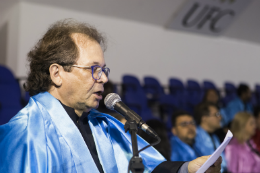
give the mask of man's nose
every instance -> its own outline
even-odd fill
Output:
[[[102,72],[101,78],[98,80],[103,83],[107,83],[108,82],[108,78],[104,72]]]

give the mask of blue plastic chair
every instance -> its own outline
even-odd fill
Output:
[[[3,66],[0,66],[0,125],[7,123],[22,107],[21,102],[21,93],[19,84],[15,78],[14,77],[11,71],[7,68]]]
[[[13,74],[12,73],[7,67],[0,65],[0,84],[5,84],[9,83],[9,84],[13,83],[17,83],[17,80],[15,79]]]
[[[216,86],[213,82],[208,80],[204,80],[203,83],[203,88],[204,90],[213,89],[217,90],[217,87]]]
[[[123,78],[123,92],[136,92],[142,90],[143,90],[141,85],[137,77],[136,77],[132,75],[124,75]]]
[[[185,89],[184,85],[181,80],[180,80],[176,78],[170,78],[169,81],[169,89],[171,94],[175,96],[180,95],[182,95]]]
[[[178,101],[174,96],[170,95],[161,95],[159,100],[160,104],[160,111],[162,120],[164,120],[166,115],[168,121],[166,123],[167,128],[170,129],[171,127],[171,120],[170,120],[172,115],[174,111],[181,109]]]
[[[260,84],[256,84],[255,87],[255,92],[260,93]]]
[[[164,95],[164,92],[163,87],[162,87],[157,79],[153,77],[145,77],[144,80],[144,90],[149,101],[155,102],[159,100],[160,95]]]
[[[187,91],[188,93],[186,97],[186,108],[183,109],[189,112],[193,112],[194,109],[202,100],[204,93],[199,84],[196,80],[189,79],[188,81],[187,79]]]
[[[124,94],[122,99],[125,104],[131,109],[134,111],[143,118],[144,122],[145,121],[149,119],[153,118],[152,112],[151,111],[147,105],[147,100],[145,94],[142,92],[133,92],[129,91]]]
[[[234,84],[230,82],[225,82],[224,85],[225,95],[222,99],[221,97],[221,101],[224,107],[228,105],[227,104],[231,101],[236,98],[237,94],[236,93],[236,88]]]
[[[145,120],[152,118],[152,113],[149,108],[147,104],[147,99],[144,91],[139,81],[136,76],[130,75],[124,75],[123,78],[123,96],[122,98],[126,105],[127,105]]]
[[[19,87],[18,85],[4,84],[0,84],[0,102],[2,106],[2,108],[5,107],[17,106],[21,106],[21,95],[17,88],[18,87]]]
[[[236,88],[234,84],[230,82],[225,82],[224,84],[225,92],[226,96],[236,96]]]
[[[186,110],[186,111],[190,110],[188,105],[189,105],[188,101],[189,99],[189,95],[188,91],[184,86],[183,82],[179,79],[175,78],[170,78],[169,83],[170,94],[174,96],[178,102],[179,108],[179,109]]]
[[[138,92],[133,92],[129,91],[131,92],[127,92],[123,95],[122,99],[124,103],[138,114],[141,114],[142,109],[145,107],[147,107],[146,98],[144,98],[143,94]]]
[[[189,79],[187,82],[187,90],[192,93],[197,92],[201,92],[202,91],[200,86],[198,82],[195,80]]]
[[[0,111],[0,125],[2,125],[10,121],[11,118],[18,113],[21,109],[21,107],[20,106],[16,107],[17,106],[13,106],[11,107],[4,107],[2,108],[1,106]]]
[[[260,105],[260,84],[256,84],[255,87],[254,96],[253,94],[253,99],[255,99],[257,105]]]

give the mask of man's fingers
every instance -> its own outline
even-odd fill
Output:
[[[207,169],[205,173],[220,173],[221,169],[221,168],[220,164],[219,166],[211,167]]]
[[[220,156],[213,165],[216,166],[220,165],[222,162],[222,157]]]
[[[201,157],[204,161],[204,162],[209,159],[211,155],[207,155],[209,156],[201,156]]]

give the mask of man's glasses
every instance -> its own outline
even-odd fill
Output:
[[[189,125],[196,126],[196,125],[195,121],[192,121],[188,122],[182,122],[177,125],[178,126],[184,127],[188,127]]]
[[[216,113],[212,115],[208,115],[210,116],[221,117],[221,113],[219,112]]]
[[[86,66],[77,65],[73,65],[71,66],[81,68],[88,69],[92,69],[92,77],[94,80],[98,80],[101,78],[103,71],[108,79],[109,76],[110,70],[108,67],[101,68],[100,66],[96,65],[90,66],[92,67]]]

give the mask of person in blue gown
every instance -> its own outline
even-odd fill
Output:
[[[7,173],[103,173],[122,173],[127,171],[129,161],[132,156],[131,138],[129,133],[125,133],[123,124],[114,118],[107,114],[101,113],[95,110],[99,106],[99,102],[102,98],[103,86],[108,80],[110,70],[106,65],[103,53],[105,49],[104,38],[96,29],[89,25],[72,20],[61,20],[52,25],[43,37],[28,54],[28,58],[30,65],[30,69],[25,88],[31,95],[28,105],[24,108],[6,124],[0,126],[0,172]],[[183,172],[195,173],[198,169],[208,158],[208,156],[201,157],[195,160],[188,162],[167,162],[163,156],[156,150],[152,146],[146,150],[140,153],[145,168],[144,172],[163,172],[160,170],[169,170],[165,172],[185,173]],[[214,163],[215,167],[209,167],[209,171],[217,172],[220,168],[221,158]],[[149,144],[138,136],[138,145],[139,149]]]
[[[195,112],[195,118],[198,125],[197,128],[197,134],[195,138],[195,146],[199,151],[202,155],[209,155],[211,154],[219,147],[220,143],[219,139],[216,134],[213,133],[218,129],[221,128],[221,115],[218,110],[218,108],[215,104],[204,102],[206,103],[202,103],[196,107]],[[222,172],[225,172],[227,168],[226,161],[224,154],[224,153],[221,154],[222,158],[222,163],[221,168],[222,166]]]
[[[195,159],[198,157],[202,156],[202,155],[195,145],[196,128],[196,124],[195,121],[192,116],[188,113],[184,111],[176,111],[172,116],[172,130],[171,130],[173,135],[170,140],[171,146],[171,160],[174,161],[190,161]]]
[[[233,119],[235,115],[239,112],[247,112],[253,114],[253,106],[251,102],[250,103],[251,97],[251,91],[248,85],[244,84],[240,84],[237,89],[237,97],[233,100],[227,104],[226,108],[225,108],[222,110],[225,115],[226,119],[225,117],[224,125],[228,125]]]

